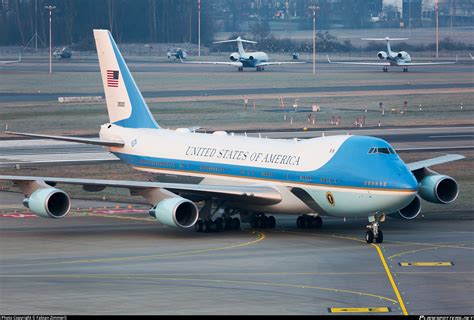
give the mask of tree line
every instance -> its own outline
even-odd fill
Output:
[[[88,43],[92,42],[92,28],[108,28],[118,42],[192,42],[197,43],[198,31],[197,25],[198,9],[196,0],[79,0],[2,0],[0,4],[0,45],[16,45],[25,46],[35,33],[36,25],[39,38],[44,42],[49,41],[49,11],[43,8],[48,5],[57,6],[53,11],[52,27],[54,43],[59,44]],[[202,43],[211,42],[214,35],[211,6],[213,1],[201,1],[201,27]]]

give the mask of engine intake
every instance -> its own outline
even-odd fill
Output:
[[[241,56],[237,53],[232,53],[229,57],[230,60],[233,61],[238,61],[240,57]]]
[[[55,188],[40,188],[33,192],[30,197],[23,200],[23,204],[38,216],[46,218],[61,218],[67,215],[70,209],[71,205],[69,196],[63,191]]]
[[[386,52],[382,51],[379,51],[377,55],[380,60],[385,60],[387,57],[388,56]]]
[[[428,175],[423,177],[419,183],[418,192],[421,197],[425,200],[429,202],[445,204],[449,204],[456,200],[459,192],[459,188],[457,182],[452,178],[448,176],[436,174],[434,175]]]
[[[398,211],[398,214],[401,218],[409,220],[415,219],[419,214],[421,211],[421,201],[418,195],[406,206]]]
[[[181,197],[174,197],[170,198],[167,198],[161,201],[150,210],[150,215],[156,218],[158,222],[171,227],[184,228],[190,228],[195,224],[199,217],[199,211],[196,205],[191,201]]]

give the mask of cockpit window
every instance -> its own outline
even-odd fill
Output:
[[[371,154],[395,154],[395,151],[391,148],[379,148],[373,147],[369,149],[368,153]]]

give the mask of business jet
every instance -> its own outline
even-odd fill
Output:
[[[238,47],[238,52],[231,53],[229,57],[230,62],[206,61],[188,61],[186,62],[182,61],[183,63],[194,64],[204,64],[223,65],[227,65],[237,67],[238,71],[242,72],[244,68],[256,68],[256,71],[263,71],[266,66],[276,65],[291,64],[303,64],[306,62],[297,62],[293,61],[283,62],[269,62],[269,58],[267,54],[263,52],[246,52],[243,47],[243,43],[248,43],[255,44],[258,42],[243,39],[242,40],[240,36],[236,39],[213,42],[216,44],[227,43],[231,43],[236,42]]]
[[[60,60],[65,59],[70,59],[72,56],[72,51],[66,47],[56,49],[53,53],[53,55],[56,59]]]
[[[323,216],[368,218],[366,241],[382,243],[383,235],[380,225],[388,214],[410,220],[417,217],[421,209],[420,198],[433,203],[445,204],[453,202],[458,197],[458,184],[453,178],[436,172],[427,167],[464,158],[462,155],[447,155],[406,165],[388,142],[375,137],[342,135],[321,137],[301,141],[295,140],[264,139],[233,135],[220,131],[210,134],[198,133],[187,128],[172,130],[161,128],[153,117],[109,30],[93,30],[110,123],[101,125],[99,139],[57,136],[12,132],[6,133],[26,136],[76,142],[103,146],[127,164],[138,170],[169,178],[174,177],[176,182],[151,182],[32,176],[0,176],[0,180],[13,182],[26,195],[23,204],[40,217],[57,219],[67,215],[71,207],[70,196],[57,185],[80,185],[85,191],[100,191],[108,187],[128,189],[131,194],[143,196],[150,205],[149,214],[160,223],[170,227],[195,230],[201,232],[240,228],[241,220],[255,228],[275,228],[276,219],[266,214],[294,214],[298,228],[321,228]],[[196,181],[187,184],[183,179]]]
[[[174,60],[180,59],[186,59],[187,57],[187,52],[185,51],[181,48],[178,48],[172,52],[170,51],[167,52],[167,56],[169,60],[172,57],[174,57]]]
[[[453,64],[457,62],[427,62],[413,63],[409,54],[405,51],[395,52],[391,50],[390,41],[408,40],[408,38],[391,38],[387,37],[385,38],[361,38],[362,40],[379,41],[386,41],[387,45],[387,52],[383,51],[378,52],[377,55],[378,59],[387,61],[385,62],[376,63],[374,62],[336,62],[330,60],[329,56],[327,56],[328,63],[333,64],[358,65],[383,66],[383,72],[388,72],[388,66],[392,66],[403,67],[403,72],[408,72],[408,67],[413,66],[421,66],[438,65]]]

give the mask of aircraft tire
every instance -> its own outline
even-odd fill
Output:
[[[374,239],[374,234],[372,230],[368,230],[366,233],[366,242],[369,244],[373,243]]]
[[[268,225],[270,229],[274,229],[276,225],[276,219],[272,216],[271,215],[268,219]]]
[[[382,230],[378,230],[378,233],[376,237],[375,238],[376,243],[380,243],[379,244],[383,242],[383,234]]]

